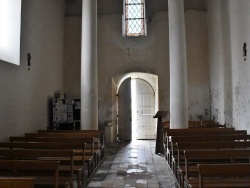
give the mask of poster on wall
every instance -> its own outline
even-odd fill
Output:
[[[81,106],[80,101],[75,101],[75,109],[80,109]]]

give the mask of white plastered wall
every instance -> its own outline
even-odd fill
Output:
[[[52,0],[24,0],[22,4],[21,44],[21,49],[20,66],[13,65],[2,61],[0,61],[0,115],[0,140],[7,140],[9,136],[18,136],[22,135],[26,132],[34,132],[40,129],[46,129],[49,124],[51,112],[51,100],[56,92],[59,92],[63,90],[63,46],[64,24],[64,4],[62,0],[50,1]],[[27,59],[27,53],[31,53],[31,65],[30,70],[28,70]]]
[[[216,117],[216,110],[218,113],[218,121],[221,123],[225,123],[229,126],[233,126],[237,129],[246,129],[250,132],[250,121],[249,117],[250,103],[249,93],[250,95],[250,76],[249,72],[250,68],[250,60],[247,53],[247,57],[243,57],[243,44],[247,43],[247,49],[249,49],[250,39],[249,33],[250,31],[250,1],[246,0],[237,1],[231,0],[210,0],[208,3],[208,18],[215,21],[209,23],[209,36],[210,67],[211,91],[216,90],[219,92],[211,93],[212,103],[211,102],[212,115]],[[217,7],[218,2],[221,6],[220,10],[213,12]]]

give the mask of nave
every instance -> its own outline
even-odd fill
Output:
[[[106,157],[96,172],[93,176],[86,188],[95,188],[99,187],[106,188],[172,188],[177,188],[176,181],[164,157],[159,155],[155,155],[155,140],[139,140],[131,142],[120,141],[109,144],[106,145]]]

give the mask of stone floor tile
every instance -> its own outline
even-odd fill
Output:
[[[89,183],[85,188],[97,187],[108,188],[145,188],[143,187],[152,188],[178,188],[176,181],[164,157],[155,154],[155,140],[143,141],[139,141],[127,142],[120,142],[118,141],[111,144],[107,144],[106,149],[106,158],[100,166],[96,173],[93,176]]]
[[[91,181],[88,186],[89,187],[98,188],[96,187],[101,187],[102,181]]]
[[[147,188],[148,187],[147,184],[136,183],[136,188]]]
[[[148,188],[159,188],[160,187],[159,183],[148,183]]]
[[[113,183],[102,183],[101,186],[101,188],[109,188],[113,186]]]

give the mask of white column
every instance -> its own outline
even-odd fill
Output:
[[[81,129],[98,129],[98,84],[97,61],[97,0],[82,0],[82,32],[81,55]]]
[[[185,24],[184,11],[184,5],[183,0],[168,0],[169,22],[169,38],[170,60],[170,128],[188,128],[188,106],[187,85],[187,71],[186,48]]]

